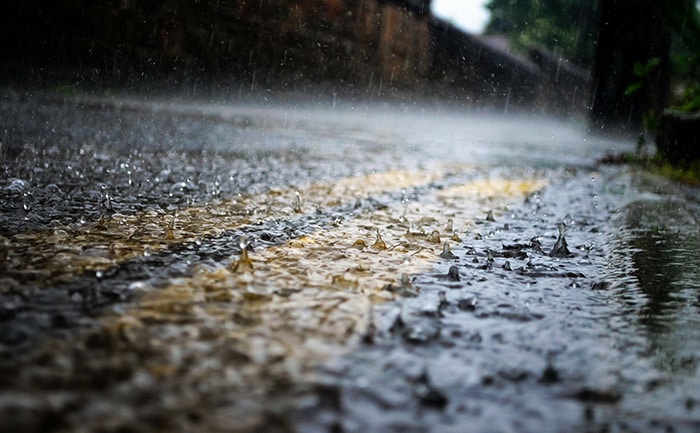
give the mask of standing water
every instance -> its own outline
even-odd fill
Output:
[[[532,117],[510,117],[432,107],[388,105],[241,105],[82,99],[63,101],[5,96],[0,104],[3,136],[0,193],[0,376],[0,426],[7,431],[137,430],[142,431],[443,431],[447,432],[696,431],[700,428],[698,353],[700,332],[698,193],[631,168],[596,164],[603,153],[632,150],[633,144],[586,137],[579,125]]]

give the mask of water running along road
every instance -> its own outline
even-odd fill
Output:
[[[696,431],[700,426],[698,355],[700,343],[698,193],[626,167],[608,167],[594,162],[605,153],[631,150],[630,144],[587,137],[580,126],[530,116],[510,117],[416,105],[247,104],[78,98],[66,101],[6,94],[0,103],[2,139],[0,321],[0,428],[9,431],[460,431]]]

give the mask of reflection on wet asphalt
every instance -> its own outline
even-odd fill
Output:
[[[629,150],[629,144],[586,137],[578,126],[537,118],[510,118],[424,106],[349,104],[336,110],[322,104],[264,106],[83,98],[67,101],[5,94],[1,102],[0,257],[0,431],[171,431],[440,432],[697,431],[700,427],[700,287],[696,193],[627,168],[595,165],[603,152]]]

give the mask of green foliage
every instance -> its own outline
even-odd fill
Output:
[[[486,29],[486,34],[505,34],[509,39],[515,50],[525,51],[538,46],[543,46],[585,67],[592,66],[596,47],[602,2],[611,0],[490,0],[486,7],[491,11],[491,19]],[[684,89],[675,96],[672,105],[676,109],[687,112],[700,112],[700,14],[697,0],[665,0],[657,10],[663,17],[665,27],[671,31],[671,52],[664,54],[655,53],[653,57],[635,63],[632,71],[617,71],[612,73],[629,73],[619,95],[623,98],[638,98],[640,92],[653,92],[654,78],[666,72],[660,70],[666,63],[666,54],[670,59],[671,75],[674,89]],[[647,115],[643,121],[646,131],[654,131],[652,116]],[[664,89],[658,89],[660,95],[664,95]]]
[[[660,123],[660,116],[654,110],[650,110],[644,113],[642,117],[643,123],[645,130],[649,132],[654,133],[658,130]]]
[[[693,113],[700,112],[700,85],[696,84],[686,87],[679,99],[672,107],[673,108],[680,111]]]
[[[50,84],[48,88],[49,92],[53,93],[59,96],[66,97],[75,96],[80,93],[80,89],[78,83],[71,83],[60,81],[62,82],[58,82]]]
[[[597,33],[599,0],[491,0],[487,7],[491,12],[491,20],[486,29],[486,33],[507,35],[516,49],[525,50],[539,46],[543,46],[564,56],[583,66],[588,66],[592,64]]]
[[[668,0],[668,10],[667,15],[669,23],[679,37],[683,44],[691,49],[691,52],[698,53],[700,49],[700,14],[695,0]]]
[[[630,152],[626,152],[618,154],[611,154],[607,155],[598,162],[605,164],[624,164],[636,166],[672,180],[689,185],[700,185],[700,161],[694,161],[682,167],[675,166],[666,161],[661,156],[650,156],[639,150],[640,145],[638,142],[638,149],[634,153]],[[641,146],[646,145],[642,142]]]
[[[700,112],[700,15],[695,0],[669,0],[668,18],[669,24],[674,30],[675,36],[672,42],[671,54],[670,58],[677,87],[682,89],[681,93],[676,95],[671,104],[672,108],[685,112]]]
[[[700,161],[694,161],[685,167],[680,167],[674,166],[667,162],[656,161],[655,165],[652,167],[654,172],[669,179],[689,185],[700,185]]]
[[[626,88],[624,94],[627,98],[631,96],[644,86],[646,81],[659,66],[661,62],[660,58],[655,57],[643,64],[636,62],[633,66],[633,72],[634,80]]]
[[[654,70],[656,68],[660,65],[661,61],[660,59],[655,57],[651,59],[645,64],[635,63],[633,69],[633,75],[637,78],[643,79],[649,76]]]

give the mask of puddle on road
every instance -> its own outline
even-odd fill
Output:
[[[433,265],[433,272],[420,274],[412,283],[421,290],[421,297],[377,305],[374,314],[376,328],[372,344],[327,364],[319,371],[324,392],[310,393],[309,402],[296,419],[302,431],[426,431],[502,431],[647,431],[659,429],[694,432],[700,425],[697,359],[698,307],[696,275],[698,268],[691,259],[685,272],[677,272],[678,261],[693,251],[675,244],[674,253],[660,251],[673,237],[667,238],[656,249],[645,246],[634,236],[619,242],[619,236],[634,227],[634,201],[647,194],[636,190],[628,175],[583,172],[549,180],[557,188],[545,188],[522,204],[480,226],[479,234],[451,248],[460,259]],[[566,222],[569,255],[554,258],[548,253],[558,241],[557,222]],[[697,240],[697,227],[686,211],[678,213],[676,233],[692,232]],[[646,230],[669,222],[675,213],[660,209],[641,226]],[[323,405],[330,388],[338,396],[334,405]],[[449,278],[452,267],[456,265],[458,278]]]
[[[611,296],[621,307],[620,317],[613,330],[623,336],[622,341],[626,342],[625,350],[636,353],[637,361],[629,360],[630,368],[624,375],[630,387],[637,386],[642,371],[653,371],[644,390],[625,399],[622,404],[630,413],[641,413],[640,408],[656,408],[656,416],[678,431],[695,431],[700,425],[700,417],[697,413],[700,384],[700,261],[697,255],[700,239],[696,215],[684,200],[682,191],[678,188],[660,193],[646,185],[641,187],[646,196],[625,205],[615,223],[621,229],[611,238],[610,265],[605,272],[611,282]],[[649,364],[645,369],[637,369],[642,360]],[[664,188],[665,182],[656,179],[657,188]],[[641,175],[647,183],[649,175]]]

